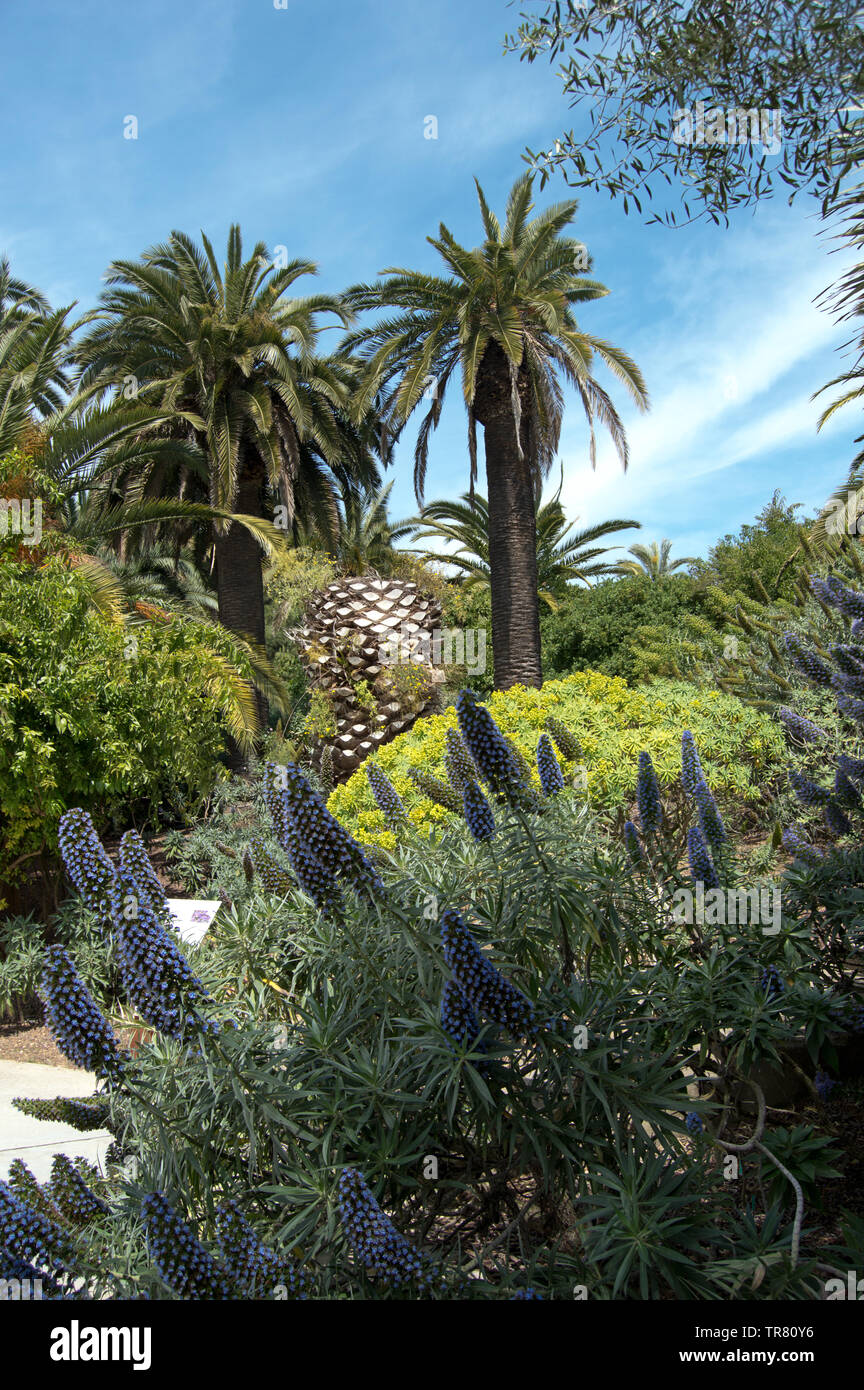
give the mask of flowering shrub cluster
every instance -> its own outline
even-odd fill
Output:
[[[582,670],[560,680],[547,681],[540,690],[517,687],[490,696],[489,714],[527,767],[534,768],[539,738],[548,732],[556,746],[565,785],[584,774],[590,804],[602,813],[616,813],[632,792],[639,751],[648,749],[662,786],[676,782],[680,771],[680,729],[689,728],[698,742],[714,796],[740,804],[755,796],[757,785],[782,767],[785,751],[783,733],[770,716],[718,691],[698,689],[681,681],[655,681],[651,686],[631,689],[621,680]],[[471,770],[454,759],[453,736],[461,733],[456,707],[442,714],[420,719],[411,729],[377,751],[373,761],[388,778],[402,802],[410,822],[421,835],[435,835],[451,816],[464,814],[458,778]],[[363,843],[393,849],[400,838],[376,803],[363,766],[329,795],[328,808]],[[529,783],[536,793],[542,790],[538,771],[529,771]],[[511,766],[499,748],[501,768]]]
[[[790,1039],[803,1041],[813,1065],[815,1093],[828,1108],[844,1082],[845,1042],[864,1021],[849,975],[856,939],[855,897],[826,894],[825,863],[786,871],[777,929],[729,915],[680,915],[674,903],[741,885],[743,868],[707,784],[709,761],[692,729],[680,741],[678,790],[663,784],[647,749],[627,798],[639,808],[620,842],[600,835],[584,798],[566,783],[533,807],[518,795],[519,760],[508,761],[508,795],[486,783],[495,832],[490,848],[475,842],[484,812],[477,804],[432,846],[400,822],[400,853],[372,867],[300,773],[267,766],[264,791],[276,835],[291,863],[341,875],[340,912],[285,868],[274,893],[257,871],[217,933],[189,965],[163,949],[168,932],[134,840],[113,878],[108,924],[136,998],[144,1001],[160,1037],[124,1056],[65,952],[48,956],[48,1019],[69,1056],[102,1076],[100,1093],[69,1112],[82,1125],[109,1123],[117,1144],[103,1174],[63,1161],[43,1188],[21,1167],[0,1190],[0,1257],[46,1275],[64,1297],[142,1296],[185,1299],[345,1297],[568,1298],[576,1281],[600,1297],[735,1297],[743,1285],[766,1298],[816,1296],[798,1177],[803,1161],[769,1130],[746,1152],[747,1184],[733,1191],[720,1169],[734,1130],[753,1126],[738,1104],[762,1061],[781,1059]],[[450,788],[462,778],[462,804],[483,792],[450,739]],[[829,1180],[833,1154],[807,1146],[807,1174]],[[761,1228],[753,1224],[750,1193],[780,1191]],[[483,719],[497,769],[506,765],[507,744]],[[24,1102],[28,1114],[60,1115],[71,1102]],[[276,863],[262,835],[250,851],[258,864]],[[560,728],[549,731],[562,758],[568,739]],[[638,1197],[623,1221],[621,1190]],[[217,1029],[212,1022],[230,1007],[232,1027]],[[121,1165],[135,1159],[134,1187]]]

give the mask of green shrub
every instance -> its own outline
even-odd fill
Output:
[[[577,669],[589,669],[633,681],[656,675],[695,674],[717,645],[722,646],[720,635],[725,619],[724,606],[719,590],[700,590],[690,577],[675,573],[653,582],[642,576],[605,581],[588,589],[570,590],[556,612],[543,614],[541,622],[544,668],[548,674],[562,674]]]
[[[757,795],[759,784],[777,771],[785,749],[782,731],[770,718],[719,692],[698,689],[684,682],[659,681],[646,688],[629,688],[624,681],[593,672],[577,672],[559,681],[547,681],[540,690],[517,687],[493,694],[488,702],[492,716],[533,766],[537,742],[549,715],[562,719],[581,743],[589,801],[602,811],[615,811],[632,797],[639,751],[650,751],[662,783],[671,783],[680,773],[680,732],[689,727],[702,751],[707,774],[718,798],[740,802]],[[426,834],[450,819],[451,813],[421,795],[407,773],[415,767],[443,780],[446,731],[458,727],[454,708],[421,720],[374,755],[402,798],[413,825]],[[328,808],[362,841],[392,849],[395,840],[373,798],[363,766],[343,785],[333,790]],[[578,766],[572,761],[564,763],[565,773],[572,778]]]
[[[57,822],[65,809],[76,804],[91,810],[104,825],[114,816],[152,816],[161,802],[206,794],[221,771],[218,759],[223,747],[218,686],[222,676],[218,653],[218,629],[203,631],[185,623],[143,624],[134,629],[112,622],[94,608],[74,571],[54,559],[38,569],[10,562],[0,565],[0,880],[8,881],[31,857],[55,851]]]

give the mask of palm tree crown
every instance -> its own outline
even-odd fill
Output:
[[[313,261],[295,260],[277,269],[260,242],[244,260],[240,229],[230,231],[225,266],[220,269],[210,242],[202,233],[203,250],[180,231],[136,261],[119,261],[110,266],[97,322],[80,345],[84,387],[93,392],[132,389],[140,402],[171,409],[185,448],[170,471],[162,461],[142,469],[134,459],[114,477],[123,495],[189,497],[228,512],[278,517],[287,531],[299,511],[314,515],[322,528],[337,522],[336,478],[378,478],[362,431],[348,422],[345,408],[355,381],[351,363],[317,355],[321,316],[332,313],[344,326],[349,317],[338,299],[329,295],[287,297],[299,277],[317,272]],[[215,529],[215,547],[220,618],[230,629],[264,640],[264,612],[260,554],[252,537],[236,525],[223,523]]]
[[[535,503],[559,442],[564,401],[561,379],[577,392],[588,420],[592,463],[595,420],[606,426],[626,467],[627,447],[623,426],[611,398],[591,375],[595,358],[607,365],[642,409],[648,401],[637,365],[618,348],[579,329],[573,307],[606,295],[605,287],[581,274],[586,248],[563,233],[576,212],[574,201],[554,205],[531,219],[533,181],[527,173],[513,185],[503,228],[476,184],[485,239],[474,251],[461,246],[442,223],[437,238],[428,238],[450,273],[444,277],[398,268],[385,271],[378,283],[355,286],[346,297],[353,310],[394,309],[393,315],[348,335],[346,350],[359,353],[366,364],[366,380],[354,403],[359,418],[379,391],[396,435],[423,401],[427,401],[415,448],[415,492],[422,502],[431,434],[440,422],[443,400],[455,372],[460,374],[467,415],[471,491],[477,472],[477,423],[484,425],[490,529],[490,561],[496,684],[508,685],[520,680],[537,685],[541,679],[536,566]]]
[[[614,568],[617,573],[641,576],[647,575],[651,580],[656,580],[685,566],[696,563],[698,557],[683,557],[671,562],[670,557],[672,541],[664,538],[661,543],[654,542],[649,545],[637,544],[629,548],[629,552],[635,559],[620,561]]]
[[[635,520],[609,520],[571,534],[575,522],[568,523],[557,494],[539,506],[537,513],[537,558],[538,596],[550,609],[557,609],[563,588],[571,581],[588,585],[593,578],[616,572],[616,563],[597,558],[608,554],[608,547],[593,545],[595,541],[623,529],[640,528]],[[435,539],[457,543],[457,551],[445,553],[428,550],[421,553],[424,560],[445,560],[462,574],[467,586],[490,586],[488,504],[483,496],[464,493],[459,501],[440,500],[426,504],[412,528],[416,540]]]

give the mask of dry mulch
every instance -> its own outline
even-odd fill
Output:
[[[48,1028],[39,1020],[31,1020],[23,1024],[11,1023],[0,1024],[0,1061],[11,1061],[33,1063],[74,1069],[68,1060],[57,1047]]]

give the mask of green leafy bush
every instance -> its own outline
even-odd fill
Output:
[[[699,689],[683,682],[659,681],[645,688],[630,688],[624,681],[593,672],[577,672],[561,680],[547,681],[540,690],[517,687],[491,695],[488,709],[530,765],[534,763],[538,739],[549,716],[558,717],[573,731],[582,748],[581,760],[564,760],[565,773],[571,778],[584,767],[590,804],[605,812],[617,811],[631,796],[639,751],[649,750],[663,783],[671,783],[680,773],[680,730],[689,727],[703,752],[707,772],[718,797],[742,803],[759,795],[759,784],[778,772],[786,748],[781,729],[770,718],[717,691]],[[458,727],[454,708],[422,720],[376,753],[375,760],[391,781],[405,804],[411,824],[426,835],[447,822],[452,814],[420,793],[408,773],[413,767],[443,780],[447,730]],[[374,799],[363,766],[343,785],[333,790],[328,806],[359,840],[392,848],[396,841]]]
[[[9,881],[35,856],[54,853],[59,817],[72,804],[90,808],[106,824],[112,817],[153,816],[160,803],[203,795],[221,773],[219,758],[223,745],[219,685],[223,678],[216,628],[199,631],[185,623],[144,624],[133,629],[110,621],[95,609],[74,571],[56,560],[37,568],[10,562],[0,565],[0,880]]]

